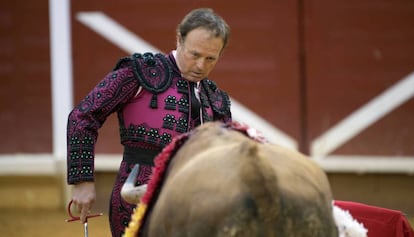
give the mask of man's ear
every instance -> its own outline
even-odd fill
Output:
[[[183,39],[180,33],[177,33],[176,37],[176,41],[177,47],[181,46],[183,43]]]

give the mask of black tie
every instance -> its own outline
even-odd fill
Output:
[[[190,86],[191,96],[190,94],[191,102],[191,118],[194,120],[199,119],[200,113],[199,115],[200,107],[200,102],[197,98],[195,93],[195,89],[196,83],[192,82],[190,82]]]

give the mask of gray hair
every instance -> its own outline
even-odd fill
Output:
[[[197,28],[202,28],[211,31],[215,37],[219,37],[223,39],[223,49],[225,48],[228,42],[230,35],[230,28],[223,18],[216,14],[212,9],[208,8],[198,8],[200,9],[195,9],[188,13],[177,27],[177,32],[183,41],[184,41],[188,33],[193,30]]]

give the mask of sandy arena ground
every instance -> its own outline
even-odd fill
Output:
[[[64,222],[68,217],[64,211],[48,211],[36,212],[32,211],[26,212],[15,212],[8,210],[0,210],[0,236],[15,237],[84,237],[83,226],[78,222]],[[89,227],[89,237],[111,237],[111,236],[108,224],[108,216],[104,214],[103,216],[97,218],[93,218],[88,221]],[[414,218],[410,218],[411,225],[414,226]]]
[[[15,237],[84,237],[83,226],[79,221],[75,222],[68,222],[64,221],[69,218],[64,211],[46,211],[36,212],[32,211],[26,212],[15,212],[8,210],[0,210],[0,236]],[[108,215],[102,215],[104,216],[88,219],[89,237],[111,237],[108,221]]]

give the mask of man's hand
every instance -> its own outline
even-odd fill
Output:
[[[76,208],[76,212],[80,213],[80,220],[82,224],[86,222],[86,217],[90,211],[96,199],[96,195],[94,182],[84,182],[74,185],[74,187],[72,196],[72,200]]]

